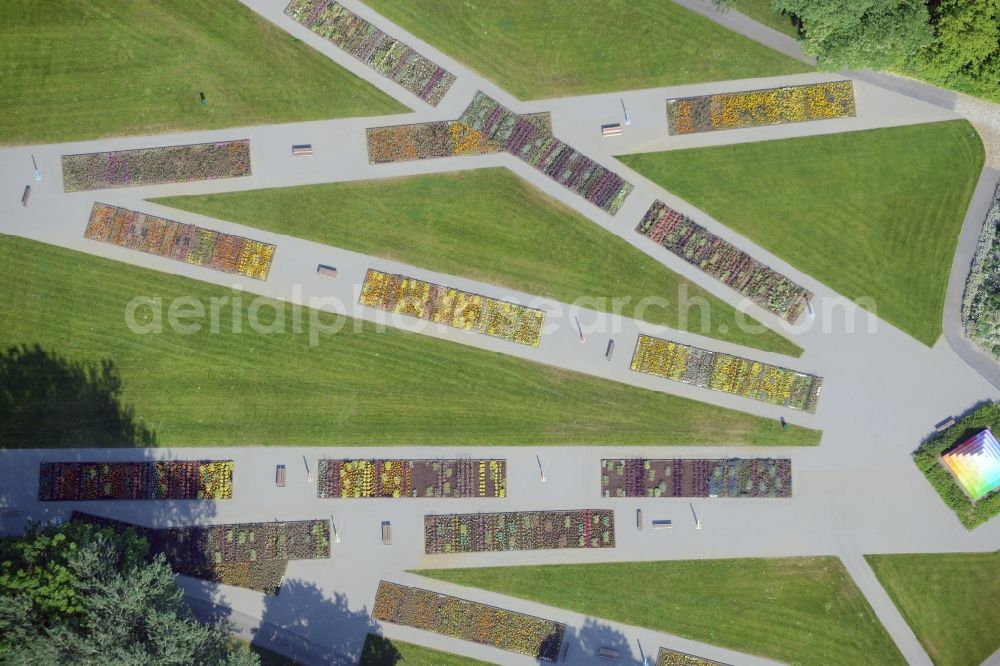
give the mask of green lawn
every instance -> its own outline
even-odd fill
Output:
[[[467,586],[478,587],[563,608],[602,619],[635,625],[770,658],[784,663],[849,666],[904,664],[903,658],[837,557],[803,557],[778,559],[701,560],[432,570],[417,571],[422,575]]]
[[[663,187],[842,294],[851,298],[870,297],[877,303],[877,315],[930,346],[940,335],[945,293],[958,235],[985,158],[982,144],[972,126],[964,120],[708,148],[621,156],[621,160]]]
[[[509,0],[505,2],[468,2],[464,0],[366,0],[367,5],[457,60],[463,62],[521,99],[540,99],[573,95],[805,72],[812,68],[722,27],[708,19],[671,2],[660,0],[609,0],[605,2],[567,2],[563,0]]]
[[[585,297],[584,306],[611,311],[617,298],[630,299],[619,311],[626,316],[636,316],[636,305],[646,321],[688,330],[771,351],[800,355],[801,349],[783,337],[767,329],[762,333],[746,332],[738,326],[734,309],[562,204],[538,191],[504,168],[496,168],[425,176],[157,199],[158,203],[355,251],[393,259],[443,273],[459,275],[570,303]],[[689,298],[702,297],[709,302],[707,317],[700,307],[692,308],[682,326],[679,289],[686,289]],[[641,307],[644,298],[654,296],[669,299],[670,307]]]
[[[228,301],[220,306],[216,333],[206,324],[196,333],[181,334],[168,325],[167,309],[176,297],[189,296],[211,311],[211,298],[233,296],[231,290],[9,236],[0,236],[0,291],[6,295],[0,318],[0,351],[19,344],[37,344],[74,362],[110,361],[116,366],[124,386],[120,398],[154,431],[159,445],[311,444],[322,445],[431,444],[451,445],[492,444],[817,444],[819,432],[795,427],[784,433],[776,421],[566,371],[396,329],[377,332],[374,325],[348,319],[339,334],[318,336],[318,346],[309,344],[311,311],[302,311],[303,333],[292,333],[293,306],[279,305],[286,324],[285,333],[266,335],[252,331],[248,317],[250,295],[243,295],[237,319],[242,332],[233,332],[233,308]],[[75,446],[75,423],[62,424],[63,413],[84,421],[87,415],[77,413],[75,400],[57,400],[61,386],[49,387],[50,376],[18,376],[16,362],[0,396],[0,441],[1,446]],[[126,327],[125,306],[135,296],[163,299],[163,333],[137,334]],[[39,427],[20,430],[22,437],[9,436],[26,417]],[[150,308],[140,308],[137,319],[151,321]],[[269,322],[270,308],[264,308],[260,323]],[[55,414],[37,413],[43,404]],[[63,431],[42,438],[54,426]],[[330,325],[332,314],[320,318]]]
[[[798,39],[798,30],[792,23],[789,17],[771,9],[769,0],[730,0],[730,7],[760,23],[794,38]]]
[[[391,641],[383,637],[368,633],[362,652],[359,666],[485,666],[490,663],[413,644],[400,641]]]
[[[138,134],[404,112],[408,109],[234,0],[171,0],[167,2],[135,2],[127,0],[48,0],[43,10],[33,0],[4,0],[0,5],[3,38],[0,42],[0,144],[79,140],[111,135]],[[199,103],[199,92],[204,92],[209,103],[205,108]]]
[[[870,555],[865,557],[905,619],[937,666],[977,666],[1000,647],[1000,606],[996,603],[1000,595],[1000,552],[987,553],[919,554],[913,555]]]

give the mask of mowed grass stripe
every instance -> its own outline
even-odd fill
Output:
[[[3,27],[0,54],[0,144],[80,140],[112,135],[139,134],[406,112],[407,108],[235,0],[171,0],[167,2],[130,2],[123,0],[61,0],[47,4],[43,12],[31,0],[4,0],[0,5],[0,23]],[[200,105],[199,92],[205,92],[208,106]]]
[[[613,312],[616,299],[622,299],[621,314],[765,350],[798,356],[802,349],[768,328],[761,333],[743,330],[733,308],[554,199],[548,197],[504,168],[487,169],[421,176],[155,199],[156,203],[364,253],[404,262],[442,273],[458,275],[569,303],[585,297],[582,306]],[[681,291],[691,300],[708,304],[688,307],[686,320],[682,320]],[[652,297],[669,301],[666,307],[648,299]]]
[[[123,312],[133,296],[162,297],[165,310],[174,297],[191,296],[208,307],[211,297],[233,296],[231,290],[10,236],[0,236],[0,287],[7,296],[0,318],[0,348],[36,343],[73,361],[113,360],[125,382],[122,398],[156,433],[160,445],[371,445],[438,444],[442,445],[641,444],[817,444],[819,432],[795,427],[784,432],[776,421],[563,370],[394,329],[378,334],[372,325],[347,322],[344,331],[311,348],[307,334],[254,334],[246,318],[250,295],[243,294],[242,333],[233,334],[225,307],[219,334],[206,327],[196,334],[180,335],[165,325],[163,334],[138,335],[128,329]],[[291,306],[281,304],[286,322],[291,321]]]
[[[471,3],[460,0],[366,0],[366,4],[415,35],[487,77],[520,99],[535,99],[807,72],[813,68],[738,34],[672,2],[657,0],[608,0],[604,2],[566,2],[562,0],[515,0]]]
[[[620,160],[656,183],[845,296],[873,298],[878,316],[931,346],[941,334],[945,292],[960,229],[984,162],[984,148],[972,125],[963,120],[715,147],[620,156]]]
[[[786,664],[856,666],[905,664],[904,659],[837,557],[797,557],[793,558],[700,560],[418,570],[420,575],[465,586],[476,587],[582,613],[597,618],[639,626],[776,660]]]

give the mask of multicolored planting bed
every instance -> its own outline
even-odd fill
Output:
[[[638,232],[737,291],[765,309],[792,323],[798,319],[812,295],[809,291],[749,255],[657,199],[652,205],[636,228]]]
[[[261,280],[266,280],[276,247],[270,244],[174,221],[102,203],[95,203],[85,233],[86,238],[116,245],[229,273],[233,273]]]
[[[505,150],[503,145],[487,138],[482,133],[459,120],[455,120],[370,128],[366,130],[369,159],[372,164],[467,155],[475,155],[497,153]],[[551,118],[549,112],[524,115],[520,117],[536,126],[544,133],[551,134]]]
[[[454,83],[455,76],[416,52],[398,40],[387,35],[370,23],[346,9],[340,3],[329,0],[291,0],[285,10],[285,14],[356,58],[380,74],[396,82],[431,105],[436,106]]]
[[[504,150],[514,155],[612,215],[617,212],[635,186],[553,136],[548,121],[537,114],[521,115],[513,112],[482,92],[478,92],[456,123],[437,123],[369,129],[367,134],[370,163],[397,161],[462,154],[476,154]]]
[[[71,192],[90,190],[249,176],[251,172],[249,140],[233,141],[69,155],[62,156],[62,164],[64,191]]]
[[[539,346],[544,311],[395,274],[388,274],[370,268],[361,289],[360,304],[452,326],[459,329],[481,333],[535,347]]]
[[[41,462],[39,476],[39,501],[142,500],[157,500],[232,499],[233,460],[199,461],[127,462]]]
[[[667,100],[666,105],[669,133],[674,135],[806,121],[851,117],[856,115],[853,85],[851,81],[832,82],[689,97]]]
[[[318,498],[377,498],[506,497],[506,461],[493,459],[462,459],[416,460],[404,459],[348,460],[320,459],[318,463]]]
[[[564,624],[451,596],[389,582],[382,580],[379,585],[371,615],[375,620],[408,626],[513,652],[554,663],[559,657],[565,632]]]
[[[954,476],[963,489],[974,502],[1000,487],[1000,444],[988,427],[942,455],[941,462]]]
[[[631,364],[633,370],[711,389],[730,393],[807,412],[815,411],[822,385],[822,378],[780,367],[724,353],[711,351],[645,335],[639,335]]]
[[[962,320],[966,336],[996,358],[1000,360],[1000,298],[996,297],[1000,289],[1000,214],[1000,185],[994,193],[994,200],[985,220],[967,281],[962,306]]]
[[[791,498],[791,461],[787,459],[603,459],[601,483],[603,497],[681,497],[762,498]]]
[[[308,520],[285,522],[246,523],[155,529],[106,518],[74,512],[73,519],[111,526],[121,530],[131,528],[150,542],[150,555],[163,553],[174,572],[228,585],[243,587],[269,594],[277,594],[289,560],[330,558],[330,520]]]
[[[571,510],[567,511],[539,511],[492,513],[425,515],[425,553],[430,554],[575,548],[613,548],[615,544],[614,517],[612,510]]]
[[[728,666],[727,664],[677,651],[661,647],[657,655],[656,666]]]

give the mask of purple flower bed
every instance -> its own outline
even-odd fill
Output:
[[[606,497],[696,497],[747,498],[789,498],[792,493],[791,460],[787,459],[606,459],[602,460],[601,494]]]
[[[232,141],[70,155],[62,156],[64,191],[68,192],[247,176],[251,174],[250,163],[249,140]]]
[[[394,81],[433,106],[437,106],[454,82],[455,76],[396,39],[389,36],[367,21],[349,11],[337,2],[330,0],[292,0],[285,9],[285,14],[350,54],[377,72]]]
[[[655,201],[637,226],[636,231],[727,285],[765,309],[792,323],[798,319],[812,293],[706,229],[661,201]]]
[[[458,120],[367,129],[367,143],[370,163],[379,163],[507,151],[612,215],[616,213],[635,186],[553,136],[548,114],[516,114],[479,91]]]

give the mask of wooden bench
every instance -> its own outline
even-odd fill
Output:
[[[382,521],[381,525],[382,535],[382,541],[384,545],[391,545],[392,542],[391,525],[390,521]]]
[[[606,360],[611,361],[615,347],[615,343],[612,338],[608,343],[606,351]]]
[[[619,660],[621,655],[620,651],[605,647],[601,647],[598,652],[599,656],[602,658],[610,660]]]
[[[24,514],[24,510],[16,508],[9,507],[5,508],[0,508],[0,517],[13,517],[18,516]]]
[[[935,425],[935,430],[940,433],[955,425],[956,421],[953,417],[949,417]]]
[[[26,207],[31,193],[31,186],[26,184],[22,197],[21,202],[23,207]]]
[[[636,509],[636,526],[637,530],[641,531],[643,529],[642,524],[643,523],[642,518],[642,509]]]
[[[292,152],[293,156],[309,156],[313,155],[313,149],[311,144],[299,144],[292,146]]]
[[[276,475],[275,480],[278,487],[286,487],[286,466],[280,464],[276,466]]]
[[[337,269],[338,268],[321,264],[318,264],[316,271],[318,274],[334,278],[338,277],[337,276]]]
[[[652,522],[653,529],[665,529],[672,528],[672,520],[666,519],[653,519]]]
[[[618,136],[623,133],[623,129],[620,123],[614,123],[608,124],[601,125],[601,129],[603,137]]]

